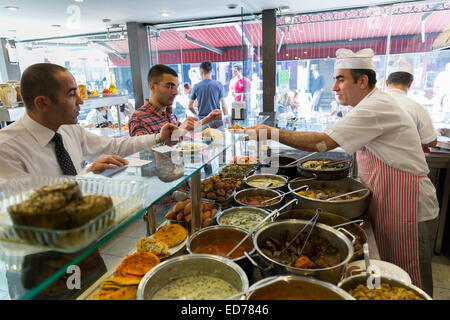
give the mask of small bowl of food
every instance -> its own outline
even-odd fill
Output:
[[[221,212],[217,217],[217,223],[220,225],[227,225],[239,227],[249,231],[253,230],[261,221],[269,215],[269,212],[263,209],[247,206],[243,207],[238,207],[230,208]]]
[[[318,180],[335,180],[347,177],[349,173],[350,167],[349,162],[339,163],[332,165],[328,166],[327,164],[335,160],[327,159],[321,159],[313,159],[304,161],[299,164],[297,169],[299,174],[304,177],[309,178],[316,176]]]
[[[384,276],[374,277],[373,281],[368,281],[368,277],[372,275],[364,274],[353,276],[346,278],[338,284],[338,287],[348,292],[357,300],[433,300],[430,296],[421,289],[413,285],[400,280]],[[369,282],[372,288],[368,287]]]
[[[250,188],[239,191],[235,194],[234,198],[237,203],[242,206],[251,206],[264,209],[270,211],[272,211],[279,208],[284,198],[284,194],[276,190],[267,189],[259,188]],[[275,199],[271,199],[275,197],[279,197]]]

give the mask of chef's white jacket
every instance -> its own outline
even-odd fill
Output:
[[[348,153],[352,154],[364,147],[368,148],[376,157],[391,167],[423,177],[419,181],[419,222],[433,219],[438,216],[439,207],[434,186],[427,176],[429,171],[416,127],[411,117],[397,103],[390,95],[375,88],[372,93],[367,96],[346,115],[324,131]]]
[[[408,97],[404,91],[399,89],[388,89],[388,93],[395,99],[399,106],[403,108],[412,118],[415,124],[419,134],[421,142],[424,145],[434,141],[437,137],[435,130],[433,126],[431,118],[427,110],[421,105],[412,99]]]

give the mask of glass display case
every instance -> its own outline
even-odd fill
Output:
[[[111,174],[95,175],[91,173],[82,176],[87,178],[106,179],[142,184],[142,206],[137,206],[135,211],[127,214],[126,218],[105,233],[100,235],[94,242],[75,252],[62,252],[56,248],[50,248],[32,244],[4,241],[0,241],[0,282],[9,292],[9,299],[67,299],[86,298],[87,291],[110,272],[112,266],[119,262],[132,250],[137,248],[135,238],[149,236],[164,220],[164,210],[158,210],[164,201],[171,197],[175,190],[190,184],[192,209],[193,215],[201,216],[197,204],[201,203],[200,186],[201,179],[217,173],[220,167],[228,163],[232,156],[233,148],[239,155],[240,144],[248,144],[226,130],[228,125],[225,121],[225,125],[219,128],[223,133],[223,139],[215,141],[202,141],[202,131],[194,132],[184,143],[204,144],[205,148],[186,152],[179,147],[182,143],[171,146],[170,156],[162,157],[161,147],[168,148],[164,145],[159,145],[147,151],[129,157],[130,164],[111,178]],[[265,116],[248,121],[241,122],[242,127],[264,122]],[[76,270],[81,271],[81,283],[72,283],[72,277],[77,275]],[[133,240],[129,247],[121,238],[125,234],[126,239]],[[201,226],[192,226],[193,231]]]

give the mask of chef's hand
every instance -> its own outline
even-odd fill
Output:
[[[160,141],[163,142],[168,143],[171,141],[172,135],[176,130],[180,130],[179,129],[176,125],[170,123],[166,123],[161,129],[160,134]]]
[[[128,164],[128,160],[116,155],[102,155],[96,159],[86,171],[87,172],[91,172],[91,171],[96,174],[101,174],[104,170],[109,169],[114,169],[118,167],[121,167]]]
[[[276,129],[266,125],[255,125],[257,126],[253,126],[244,128],[244,133],[249,135],[246,138],[246,140],[258,140],[263,137],[266,136],[268,141],[270,138],[271,140],[272,130],[276,130]],[[264,136],[264,132],[266,133]]]
[[[180,129],[184,129],[185,130],[190,131],[194,130],[195,126],[198,125],[198,118],[194,117],[187,117],[187,118],[180,127]]]
[[[213,121],[218,120],[222,120],[222,113],[220,109],[215,109],[210,113],[202,120],[202,124],[206,124]]]

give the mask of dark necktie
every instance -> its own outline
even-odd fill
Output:
[[[55,151],[58,162],[62,170],[64,175],[75,175],[78,173],[77,172],[70,157],[70,156],[67,151],[64,147],[61,135],[59,133],[55,133],[54,137],[52,139],[55,145]]]

